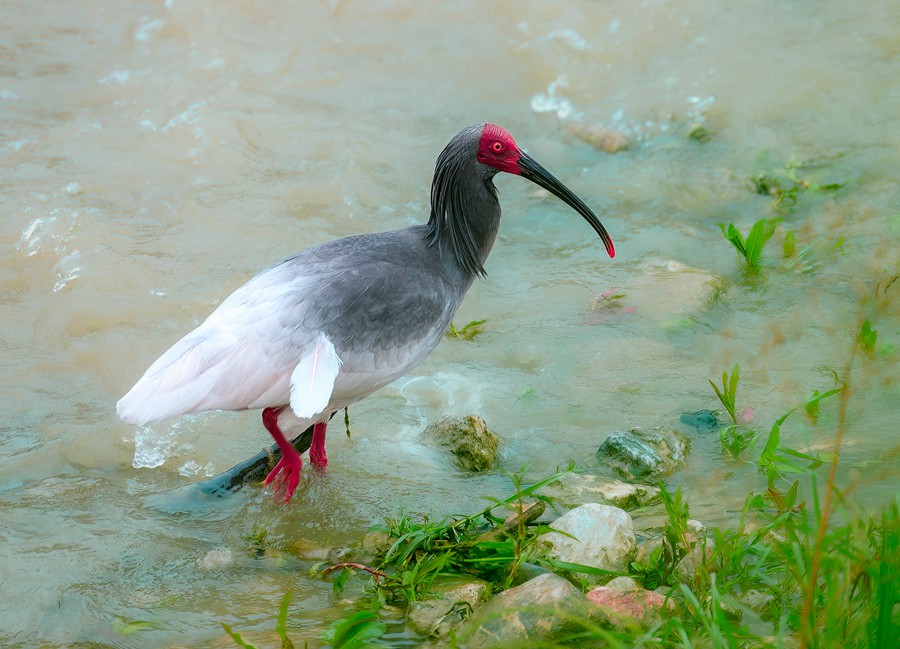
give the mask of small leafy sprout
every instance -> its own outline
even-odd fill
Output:
[[[866,352],[871,353],[874,349],[877,338],[877,330],[873,329],[869,320],[865,320],[862,325],[858,337],[859,343]]]
[[[762,249],[773,234],[779,219],[761,219],[753,225],[745,240],[742,234],[732,222],[726,226],[723,222],[719,224],[724,236],[735,248],[745,261],[748,268],[753,269],[758,269]]]
[[[257,558],[261,558],[265,554],[266,550],[277,545],[277,539],[270,538],[270,530],[267,526],[256,523],[253,527],[250,533],[245,535],[243,539],[251,553]]]
[[[654,590],[661,586],[673,586],[677,584],[675,573],[682,560],[687,554],[686,548],[690,547],[688,540],[688,530],[689,508],[683,497],[681,486],[673,494],[666,489],[664,484],[660,484],[660,493],[667,515],[667,522],[661,539],[661,544],[650,552],[642,562],[632,562],[629,566],[633,576],[648,590]]]
[[[720,431],[720,440],[723,450],[735,459],[754,443],[758,436],[756,432],[738,421],[736,405],[736,393],[739,377],[739,365],[736,363],[729,378],[727,371],[722,374],[722,387],[717,386],[711,379],[709,381],[720,401],[728,413],[732,423],[728,425]]]
[[[736,413],[736,393],[739,377],[739,364],[736,363],[729,378],[727,371],[723,371],[722,380],[722,388],[720,389],[712,380],[708,380],[716,394],[728,413],[734,425],[738,424]]]
[[[786,231],[783,243],[783,256],[786,258],[794,257],[796,253],[796,234],[794,230]]]
[[[482,325],[488,321],[485,319],[481,320],[475,320],[468,323],[458,330],[452,322],[451,323],[448,330],[445,335],[450,338],[462,340],[472,340],[474,337],[483,332],[483,328]]]

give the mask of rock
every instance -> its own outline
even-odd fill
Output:
[[[518,566],[512,581],[512,585],[519,585],[537,577],[538,576],[552,572],[551,570],[542,566],[528,562],[522,562]]]
[[[686,522],[686,534],[684,539],[689,547],[684,549],[680,540],[678,552],[687,551],[679,562],[675,569],[675,576],[679,579],[688,581],[694,578],[695,566],[702,564],[712,556],[714,545],[714,539],[706,535],[704,525],[697,520],[689,519]],[[644,540],[637,548],[634,561],[645,566],[655,566],[659,558],[659,553],[665,552],[670,560],[672,550],[662,535]]]
[[[611,579],[604,587],[614,590],[621,591],[626,591],[639,588],[638,583],[633,578],[626,576],[622,576]]]
[[[576,620],[584,615],[588,609],[580,591],[564,578],[551,573],[547,573],[497,595],[479,611],[478,616],[456,634],[456,645],[462,649],[478,649],[500,645],[506,647],[521,646],[550,639],[579,628]]]
[[[353,554],[353,560],[357,562],[367,564],[375,562],[376,558],[384,555],[389,549],[394,541],[393,537],[387,532],[377,531],[370,531],[365,534],[358,547]]]
[[[232,551],[227,548],[218,548],[208,552],[201,558],[197,559],[197,566],[202,569],[207,570],[214,570],[223,568],[232,564],[234,559]]]
[[[628,511],[660,502],[659,489],[653,486],[629,484],[613,478],[607,478],[591,475],[566,473],[556,482],[541,489],[540,493],[550,497],[558,504],[567,507],[575,507],[589,503],[596,503],[614,506]]]
[[[637,548],[634,561],[647,566],[650,562],[652,553],[656,550],[663,548],[664,540],[662,536],[657,536],[643,541]]]
[[[611,571],[626,571],[635,553],[636,543],[632,520],[628,514],[619,508],[593,503],[589,503],[573,509],[552,523],[551,528],[570,535],[552,532],[540,537],[553,545],[548,555],[560,561],[576,563]],[[589,575],[588,579],[593,579],[596,583],[597,578]]]
[[[438,442],[441,446],[449,448],[457,460],[457,465],[464,470],[477,472],[492,468],[494,464],[499,443],[497,436],[488,429],[483,419],[477,415],[471,414],[463,417],[445,417],[429,425],[422,433],[422,437]]]
[[[739,597],[739,601],[748,608],[760,615],[764,619],[771,619],[774,611],[773,606],[776,598],[770,593],[766,593],[753,589],[749,589]]]
[[[690,449],[690,441],[685,435],[673,429],[662,426],[649,431],[635,428],[628,432],[614,432],[599,447],[598,454],[603,462],[626,480],[648,480],[667,475],[686,465],[686,457]]]
[[[452,629],[468,618],[472,612],[489,598],[491,589],[490,584],[482,580],[474,579],[461,582],[454,582],[432,587],[430,599],[412,602],[407,612],[407,622],[411,629],[422,635],[440,638],[446,637]]]
[[[697,311],[706,308],[722,292],[723,280],[702,269],[689,266],[669,258],[648,256],[641,259],[630,271],[626,292],[629,305],[638,305],[640,314],[650,322],[655,322],[671,335],[681,331],[694,329],[697,322]],[[661,347],[659,353],[666,354],[665,359],[671,358],[671,351]],[[640,343],[647,345],[655,344],[645,337]]]
[[[592,613],[592,618],[611,626],[616,627],[638,624],[645,628],[661,622],[663,608],[675,608],[673,601],[667,606],[667,600],[663,595],[640,588],[635,588],[624,590],[618,590],[607,585],[597,587],[587,593],[586,597],[589,602],[596,606],[597,610]]]
[[[629,142],[627,138],[623,133],[598,125],[590,125],[574,122],[569,125],[567,129],[569,133],[600,150],[607,153],[615,153],[628,148]]]
[[[714,433],[719,429],[721,425],[715,413],[709,410],[702,410],[694,412],[681,414],[679,418],[680,422],[702,433]]]

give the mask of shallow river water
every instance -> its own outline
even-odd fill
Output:
[[[468,513],[512,489],[505,471],[527,466],[536,480],[571,462],[590,470],[597,446],[612,430],[677,424],[680,413],[719,406],[707,380],[740,363],[739,408],[760,431],[815,391],[831,389],[848,361],[864,318],[879,332],[873,351],[856,355],[840,479],[865,506],[877,506],[900,486],[898,285],[900,230],[900,5],[892,1],[711,3],[698,1],[357,2],[5,0],[0,7],[0,271],[2,410],[0,429],[0,645],[7,647],[233,647],[218,623],[271,634],[279,601],[291,589],[291,635],[316,647],[322,627],[354,610],[324,579],[310,577],[302,548],[343,547],[396,512]],[[486,319],[485,332],[470,341],[445,340],[420,369],[350,409],[352,435],[332,426],[327,475],[307,473],[291,505],[281,506],[258,487],[177,513],[153,506],[154,495],[225,469],[269,443],[257,413],[201,415],[138,430],[117,420],[114,404],[153,360],[252,274],[310,245],[346,235],[401,227],[426,220],[433,160],[461,127],[484,120],[500,123],[536,158],[594,207],[618,245],[614,261],[579,215],[519,178],[497,177],[505,216],[487,271],[470,292],[455,323]],[[687,489],[695,517],[722,526],[733,522],[748,491],[760,485],[753,463],[726,459],[715,434],[687,430],[695,443],[688,467],[668,481]],[[418,441],[422,428],[438,416],[478,412],[502,438],[500,468],[482,475],[463,475],[442,453]],[[782,221],[762,253],[761,273],[747,273],[717,224],[733,222],[745,234],[756,220],[776,216],[772,197],[755,192],[750,177],[779,170],[807,182],[781,204]],[[785,444],[827,452],[835,431],[837,403],[824,403],[818,427],[799,415],[783,429]],[[245,538],[263,529],[290,552],[256,557]],[[601,127],[624,135],[630,146],[612,155],[596,146]],[[785,236],[797,238],[793,256],[783,254]],[[397,626],[394,644],[416,643]]]

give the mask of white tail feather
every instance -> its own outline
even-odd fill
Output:
[[[295,414],[301,418],[310,418],[325,410],[331,398],[335,382],[342,363],[335,350],[334,346],[326,336],[320,332],[311,353],[303,357],[291,374],[291,390],[290,405]]]

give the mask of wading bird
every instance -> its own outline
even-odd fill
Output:
[[[500,171],[525,177],[564,201],[584,217],[602,239],[611,258],[615,255],[612,240],[598,218],[575,194],[518,147],[508,131],[491,123],[466,128],[454,136],[437,159],[431,191],[431,214],[427,223],[393,231],[347,237],[310,248],[257,275],[225,299],[203,323],[163,354],[117,404],[117,415],[126,422],[141,425],[180,415],[212,410],[262,409],[262,422],[284,455],[264,481],[288,502],[300,479],[302,459],[288,441],[313,425],[310,461],[315,468],[326,467],[325,432],[330,416],[410,371],[423,361],[441,340],[472,282],[484,272],[484,265],[498,232],[501,210],[493,178]]]

